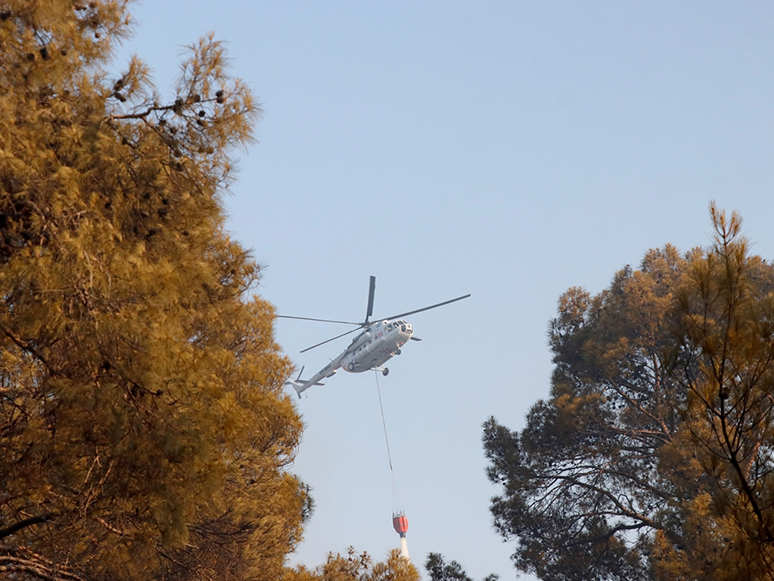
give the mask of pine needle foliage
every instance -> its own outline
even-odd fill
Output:
[[[425,568],[431,581],[474,581],[465,571],[460,563],[454,560],[446,561],[445,557],[439,553],[432,552],[428,554],[425,564]],[[500,577],[495,574],[490,574],[483,579],[483,581],[497,581]]]
[[[685,385],[687,395],[686,424],[705,483],[702,500],[705,512],[715,516],[711,526],[703,526],[703,536],[711,538],[716,549],[707,561],[714,579],[774,579],[774,272],[770,264],[761,258],[750,254],[748,241],[741,233],[741,218],[736,212],[729,216],[714,205],[710,207],[715,229],[714,243],[705,256],[697,257],[691,262],[680,298],[683,347],[688,368]],[[677,553],[671,561],[685,568],[686,557]]]
[[[419,581],[420,577],[416,568],[409,560],[402,557],[397,549],[390,552],[385,561],[375,562],[367,552],[357,553],[353,547],[349,547],[345,556],[340,553],[329,553],[325,563],[313,569],[300,565],[294,568],[287,568],[281,581]]]
[[[750,254],[738,214],[727,215],[712,204],[709,208],[716,237],[711,247],[680,254],[671,246],[648,252],[637,270],[627,267],[616,274],[609,288],[594,296],[579,288],[571,288],[560,298],[558,313],[548,330],[555,363],[550,398],[534,404],[521,431],[511,431],[492,418],[483,425],[489,478],[503,488],[490,505],[498,531],[516,543],[513,559],[517,568],[551,580],[625,580],[629,579],[730,581],[736,579],[774,579],[774,294],[774,267],[764,259]]]
[[[131,28],[127,2],[119,0],[6,0],[0,4],[0,483],[0,572],[15,579],[276,579],[286,555],[300,539],[302,520],[309,503],[305,486],[284,470],[293,457],[301,432],[300,418],[281,387],[291,368],[273,340],[273,310],[267,302],[249,296],[260,274],[257,264],[225,231],[222,198],[232,177],[234,148],[249,143],[260,111],[246,85],[228,74],[223,46],[210,36],[191,46],[173,97],[165,101],[150,84],[147,67],[135,56],[119,76],[108,73],[111,51]]]

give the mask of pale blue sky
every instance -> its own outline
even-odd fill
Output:
[[[408,345],[380,381],[397,480],[410,525],[407,541],[415,562],[421,565],[430,550],[460,561],[475,579],[495,571],[505,580],[517,576],[508,559],[512,549],[492,531],[488,499],[498,491],[485,478],[480,426],[491,414],[513,428],[520,427],[531,404],[548,393],[551,367],[545,332],[560,294],[574,284],[598,293],[625,264],[637,265],[647,249],[671,242],[682,250],[709,243],[708,201],[742,213],[755,252],[773,257],[774,166],[774,5],[768,2],[273,2],[168,0],[135,5],[137,32],[117,58],[134,51],[150,64],[161,91],[169,91],[183,47],[210,31],[226,41],[234,72],[251,86],[266,112],[256,131],[260,143],[241,156],[241,172],[227,203],[230,229],[265,268],[259,293],[283,314],[360,320],[364,315],[369,275],[377,275],[376,315],[389,315],[471,292],[471,299],[409,318],[422,342]],[[297,403],[308,427],[294,468],[313,489],[318,507],[293,562],[319,565],[329,550],[342,551],[350,544],[380,559],[399,542],[390,522],[390,478],[373,375],[341,373]],[[314,373],[347,344],[345,339],[300,356],[299,350],[342,330],[336,326],[284,320],[277,322],[277,340],[297,365]]]

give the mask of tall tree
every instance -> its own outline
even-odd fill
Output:
[[[645,578],[648,569],[642,546],[669,508],[671,480],[660,477],[658,449],[673,442],[682,390],[666,372],[672,352],[667,329],[684,262],[673,247],[647,253],[640,270],[625,269],[617,273],[610,288],[593,297],[581,289],[572,288],[560,298],[558,316],[550,324],[550,342],[554,357],[551,399],[534,404],[521,433],[511,431],[490,419],[485,425],[484,439],[491,480],[504,486],[504,494],[492,501],[496,527],[507,538],[518,538],[515,565],[542,578],[569,579],[620,579]]]
[[[647,253],[639,270],[625,269],[617,274],[610,287],[595,297],[573,287],[560,299],[558,315],[550,325],[550,342],[554,357],[551,398],[533,405],[523,431],[512,431],[490,419],[483,428],[490,479],[504,488],[491,504],[496,526],[504,537],[516,540],[515,566],[545,579],[734,579],[744,570],[751,578],[769,578],[767,528],[772,517],[769,474],[771,323],[771,285],[774,269],[763,260],[749,255],[740,237],[738,216],[730,220],[712,207],[717,243],[706,251],[695,249],[682,258],[672,246]]]
[[[748,242],[741,234],[741,218],[735,213],[729,217],[712,205],[711,211],[716,231],[714,244],[705,256],[694,256],[687,273],[687,279],[680,295],[681,333],[686,366],[685,387],[688,395],[685,425],[695,449],[695,457],[701,467],[704,484],[695,502],[706,505],[705,512],[712,512],[714,525],[701,536],[711,538],[718,548],[712,556],[702,555],[715,570],[714,578],[774,579],[774,402],[774,268],[759,257],[750,255]],[[689,557],[671,549],[664,561],[684,569]]]
[[[19,579],[277,578],[286,554],[299,539],[308,498],[304,486],[285,470],[299,440],[301,422],[281,387],[291,367],[273,341],[273,310],[265,301],[247,296],[259,277],[258,265],[224,232],[222,197],[231,177],[234,147],[251,141],[251,127],[260,112],[245,84],[227,74],[222,46],[209,37],[192,46],[173,97],[166,101],[148,83],[147,68],[135,57],[118,77],[108,75],[109,53],[131,24],[125,1],[8,0],[0,8],[0,445],[0,571]]]

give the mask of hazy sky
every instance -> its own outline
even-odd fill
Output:
[[[551,365],[545,330],[561,293],[573,285],[600,292],[623,265],[637,265],[647,249],[672,243],[682,250],[710,243],[709,200],[741,213],[755,252],[773,258],[774,164],[774,4],[767,2],[421,2],[165,1],[135,5],[136,34],[117,55],[116,67],[132,51],[150,63],[158,87],[169,96],[183,47],[210,31],[227,42],[233,73],[250,84],[266,113],[255,131],[260,142],[241,155],[239,178],[226,202],[233,233],[264,267],[259,293],[283,314],[352,320],[364,318],[369,275],[377,275],[375,316],[386,316],[472,292],[471,299],[408,318],[422,342],[407,345],[380,383],[397,482],[409,522],[408,543],[414,561],[421,566],[431,550],[458,561],[477,579],[495,571],[504,580],[517,576],[508,559],[512,549],[491,528],[488,499],[499,491],[486,480],[480,425],[490,416],[519,429],[531,404],[548,394]],[[293,562],[319,565],[328,551],[366,550],[380,560],[399,540],[391,525],[391,485],[374,375],[340,373],[297,403],[307,427],[293,470],[312,486],[317,508]],[[344,330],[337,326],[279,319],[275,338],[307,377],[346,347],[345,338],[300,356],[299,350]]]

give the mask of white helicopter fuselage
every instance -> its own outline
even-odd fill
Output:
[[[412,338],[413,328],[407,321],[400,319],[395,320],[382,320],[369,324],[360,334],[355,337],[346,350],[308,380],[293,380],[288,380],[288,384],[292,385],[299,396],[303,391],[315,385],[323,385],[320,380],[332,377],[341,368],[349,372],[356,373],[364,372],[373,369],[379,369],[393,356],[399,354],[402,346]],[[387,369],[382,369],[383,373],[387,373]]]
[[[340,365],[344,370],[355,373],[362,372],[381,367],[392,357],[400,352],[400,348],[413,336],[413,327],[404,320],[382,320],[371,324],[352,341],[343,355]]]
[[[357,328],[338,335],[301,351],[302,353],[362,329],[345,350],[322,369],[307,380],[302,380],[303,366],[296,380],[288,379],[286,384],[291,384],[300,397],[302,392],[315,385],[322,385],[321,380],[332,377],[340,367],[353,374],[375,369],[387,375],[389,370],[383,365],[390,359],[401,352],[401,347],[410,340],[421,341],[413,335],[413,328],[403,317],[437,308],[468,298],[469,294],[414,310],[403,312],[375,322],[369,322],[373,313],[374,295],[376,284],[376,276],[370,276],[369,293],[365,319],[362,324],[346,321],[283,315],[275,315],[280,318],[296,319],[353,325]]]

